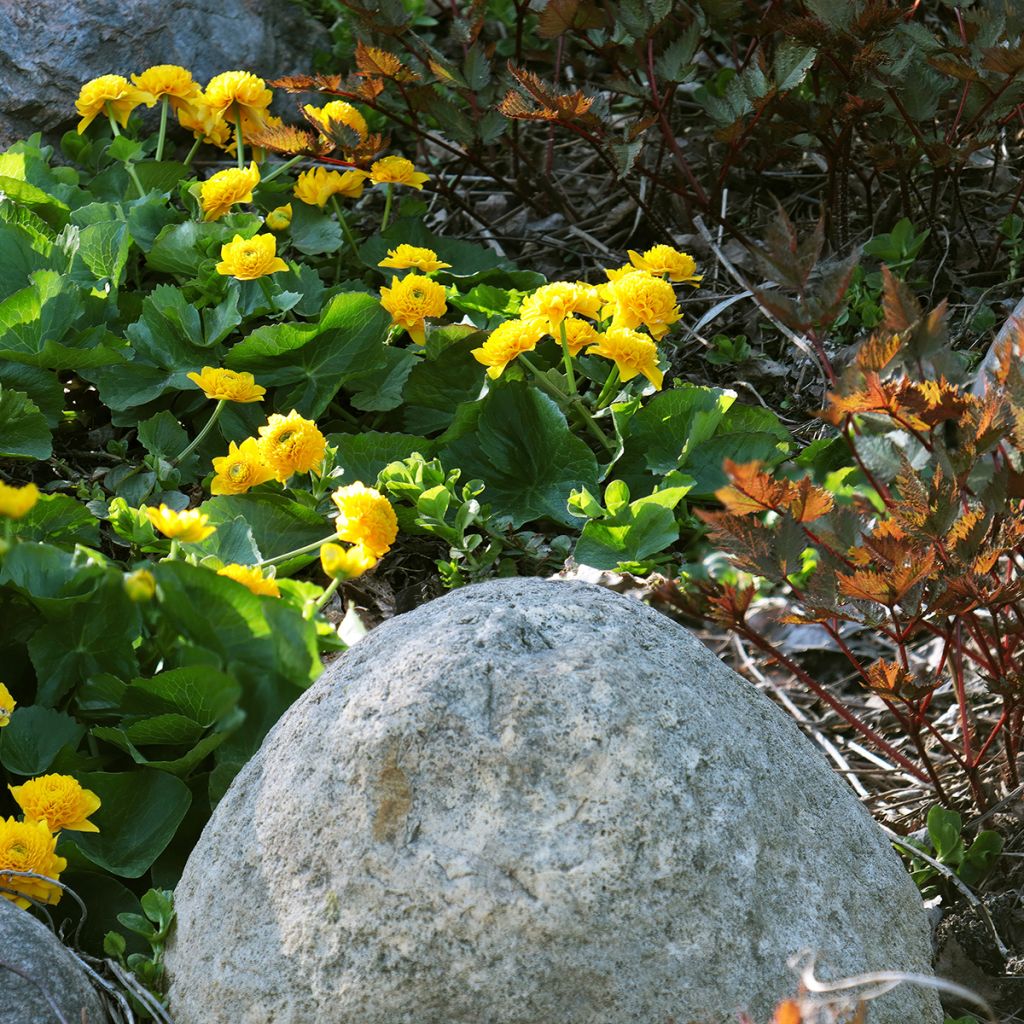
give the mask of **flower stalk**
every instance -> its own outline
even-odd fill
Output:
[[[178,456],[171,460],[171,465],[175,467],[191,454],[201,443],[209,433],[219,418],[227,401],[226,399],[220,399],[214,409],[208,421],[195,438]]]

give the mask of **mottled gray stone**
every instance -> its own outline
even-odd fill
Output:
[[[271,77],[310,70],[313,51],[326,46],[325,35],[313,20],[283,0],[111,0],[0,0],[0,144],[6,145],[35,131],[52,132],[74,126],[78,119],[73,105],[83,82],[107,73],[129,76],[155,64],[177,64],[188,68],[202,85],[220,71],[240,69]]]
[[[682,628],[637,602],[585,584],[523,579],[469,586],[382,625],[337,661],[285,715],[228,790],[190,858],[176,895],[179,925],[168,958],[171,1007],[179,1024],[650,1024],[735,1021],[734,1009],[747,1005],[761,1020],[796,986],[786,958],[803,948],[817,950],[821,975],[836,976],[876,969],[929,970],[929,931],[916,891],[881,831],[790,719]],[[872,1006],[871,1024],[932,1024],[942,1019],[934,994],[902,987]]]
[[[48,998],[69,1024],[107,1024],[108,1018],[86,974],[51,931],[27,911],[19,908],[6,898],[0,898],[0,1023],[5,1024],[55,1024],[58,1020]]]

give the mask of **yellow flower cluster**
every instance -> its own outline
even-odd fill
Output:
[[[623,383],[641,374],[658,390],[664,383],[656,344],[681,317],[672,282],[686,282],[698,288],[701,279],[692,256],[661,244],[640,255],[630,250],[631,264],[605,270],[608,282],[597,287],[581,282],[556,281],[540,287],[522,301],[518,318],[499,325],[473,354],[492,379],[498,378],[516,357],[532,350],[545,334],[561,341],[563,329],[569,356],[576,357],[585,346],[590,354],[613,360]],[[590,321],[599,321],[601,329]]]
[[[216,527],[208,524],[209,517],[197,509],[186,510],[179,512],[162,503],[158,508],[143,506],[142,510],[156,530],[169,539],[184,543],[196,543],[206,539],[215,532]]]
[[[343,125],[355,133],[359,141],[365,139],[368,133],[367,122],[361,113],[351,103],[338,99],[318,108],[312,105],[304,105],[303,110],[308,120],[318,127],[325,138],[329,139],[337,125]]]
[[[228,213],[233,205],[241,203],[251,203],[253,199],[253,189],[260,183],[260,172],[254,160],[248,169],[230,168],[217,172],[199,186],[200,192],[200,204],[206,221],[216,220]]]
[[[332,499],[338,509],[336,524],[336,538],[352,545],[349,549],[332,542],[323,544],[320,549],[321,564],[328,577],[337,580],[352,579],[370,570],[389,549],[397,537],[398,529],[397,517],[389,500],[378,491],[358,482],[333,491]]]
[[[362,194],[366,177],[366,172],[354,169],[341,172],[317,166],[298,175],[293,192],[295,198],[307,205],[322,207],[335,195],[357,200]]]
[[[381,305],[390,314],[394,325],[404,328],[416,344],[424,345],[426,341],[426,319],[443,316],[447,310],[445,287],[427,277],[411,273],[400,279],[393,277],[390,287],[381,287]],[[427,250],[435,260],[437,255]]]
[[[0,820],[0,894],[25,910],[35,902],[52,905],[60,900],[62,891],[57,882],[68,861],[55,853],[58,834],[63,830],[98,832],[98,827],[87,819],[101,807],[100,798],[69,775],[51,774],[32,779],[22,785],[7,787],[23,813],[23,821],[11,817]],[[40,878],[23,877],[9,872],[24,872],[44,876]]]
[[[192,372],[187,374],[188,379],[194,382],[204,393],[208,399],[223,400],[240,403],[249,403],[260,401],[266,393],[266,389],[256,384],[252,374],[245,372],[237,372],[227,369],[205,366],[200,373]]]
[[[428,248],[414,246],[406,244],[400,244],[394,249],[389,249],[385,259],[379,262],[377,266],[393,269],[412,269],[417,270],[424,274],[430,274],[442,269],[450,268],[451,264],[440,260],[436,252]]]
[[[255,280],[282,271],[288,271],[288,266],[276,253],[276,238],[271,234],[258,234],[247,240],[236,233],[230,243],[225,243],[221,249],[221,261],[215,267],[219,274],[233,277],[239,280]]]
[[[36,504],[39,498],[39,491],[35,484],[30,483],[20,487],[16,487],[0,482],[0,516],[15,520],[23,518]]]
[[[227,577],[245,586],[254,594],[279,598],[281,596],[279,587],[273,575],[264,575],[261,567],[242,565],[233,563],[225,565],[217,571],[218,575]]]
[[[4,683],[0,683],[0,729],[10,723],[12,714],[17,703]]]
[[[429,180],[429,175],[416,171],[413,163],[404,157],[396,156],[388,156],[375,161],[371,166],[369,177],[374,184],[402,185],[421,190],[425,182]]]
[[[156,65],[133,77],[131,82],[119,75],[105,75],[87,82],[82,86],[75,105],[81,119],[77,130],[81,135],[98,116],[111,117],[124,128],[132,111],[141,104],[151,107],[158,102],[165,102],[176,114],[180,124],[197,138],[226,150],[233,149],[233,129],[237,121],[241,123],[243,138],[266,127],[280,122],[267,111],[274,96],[262,78],[240,70],[223,72],[211,79],[204,91],[187,69],[174,65]]]
[[[213,495],[231,495],[244,493],[254,487],[271,480],[283,483],[296,473],[316,472],[323,461],[326,450],[326,439],[313,421],[304,418],[293,409],[286,417],[277,413],[270,416],[267,423],[259,428],[259,438],[249,437],[240,443],[230,442],[227,455],[212,459],[215,474],[210,486]]]

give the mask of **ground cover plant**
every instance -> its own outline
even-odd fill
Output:
[[[568,559],[653,589],[657,605],[730,640],[748,676],[797,681],[825,708],[828,734],[882,759],[882,782],[861,794],[891,829],[919,883],[949,907],[996,883],[1012,891],[1021,826],[1012,814],[1021,740],[1021,342],[1015,335],[975,388],[975,353],[1016,300],[1020,262],[1020,14],[994,6],[865,2],[646,4],[350,4],[309,0],[338,38],[321,72],[272,82],[230,70],[200,88],[186,69],[160,66],[83,85],[78,127],[53,146],[36,136],[0,153],[0,683],[0,857],[31,834],[34,859],[14,865],[65,882],[89,907],[82,942],[155,986],[171,910],[164,900],[216,800],[283,710],[364,627],[450,588],[494,575],[557,573]],[[9,873],[4,894],[76,913],[60,886]],[[1019,910],[999,915],[991,970],[1012,976]],[[795,650],[786,627],[817,628],[828,645]],[[778,1012],[780,1023],[814,1019],[810,1001]]]

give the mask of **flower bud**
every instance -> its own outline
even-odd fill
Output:
[[[154,597],[156,590],[156,583],[155,578],[149,570],[141,569],[125,576],[123,583],[125,591],[130,600],[135,603],[142,603],[150,601]]]

